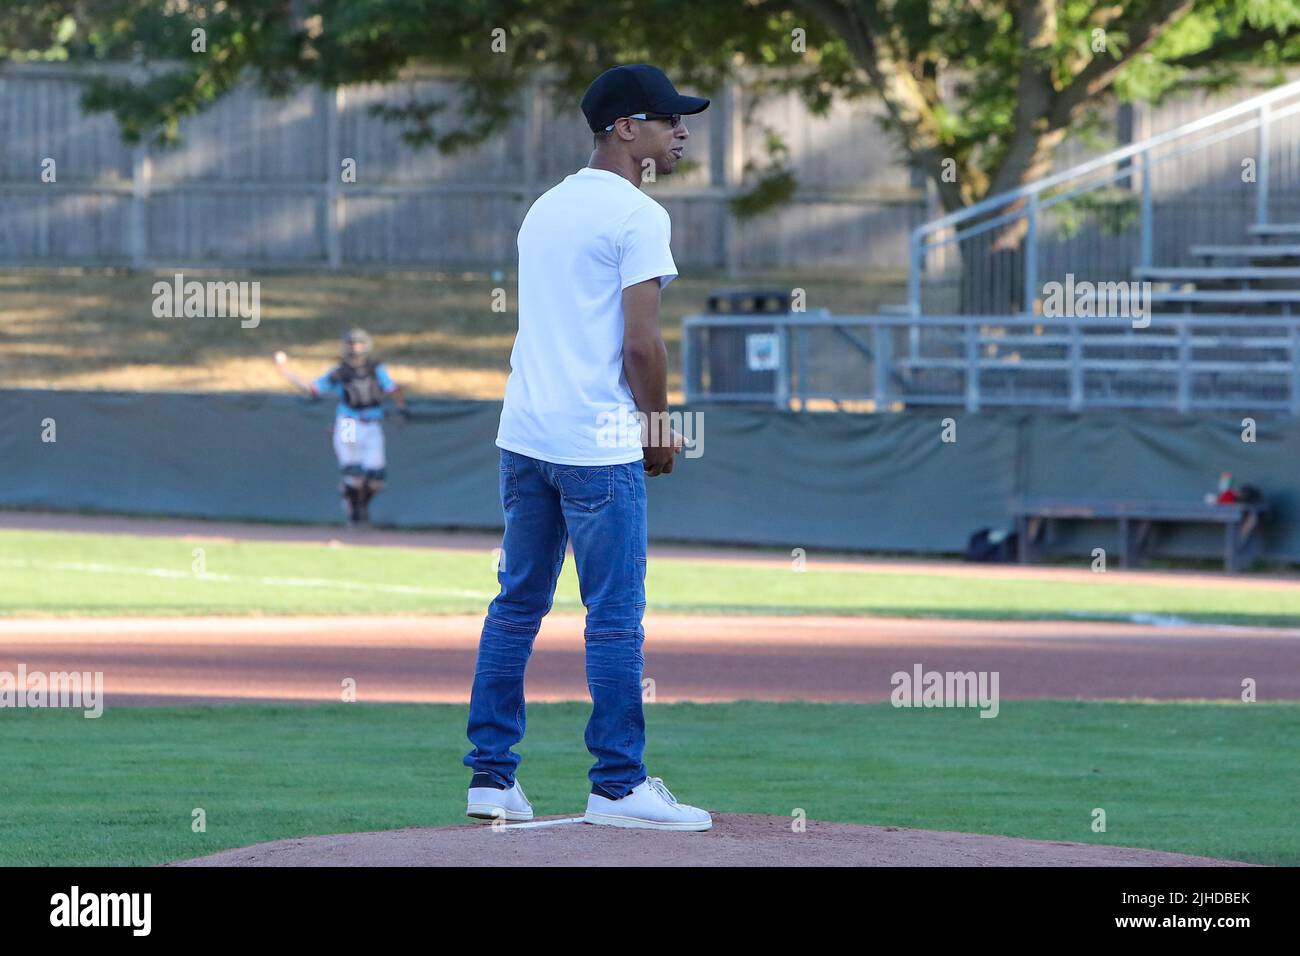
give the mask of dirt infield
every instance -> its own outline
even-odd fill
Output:
[[[999,672],[1001,699],[1237,699],[1244,676],[1257,679],[1261,699],[1300,699],[1300,630],[1198,627],[1168,627],[1090,622],[1014,622],[825,617],[659,615],[646,618],[646,676],[654,680],[654,700],[714,702],[742,699],[871,702],[889,699],[892,674],[922,665],[925,670]],[[29,672],[103,671],[106,706],[244,700],[339,701],[342,680],[353,678],[358,702],[467,702],[482,617],[458,616],[354,618],[125,618],[0,620],[0,670],[15,671],[21,661]],[[532,701],[587,700],[582,615],[553,613],[545,621],[528,669],[527,692]]]
[[[655,700],[712,702],[740,699],[874,702],[889,698],[891,674],[920,664],[925,670],[998,672],[1003,699],[1238,699],[1244,677],[1256,678],[1261,699],[1300,699],[1300,630],[1076,621],[994,621],[832,616],[669,615],[647,617],[646,673],[655,683]],[[103,671],[108,705],[249,700],[338,701],[343,678],[355,679],[358,700],[376,702],[466,702],[482,615],[409,617],[0,618],[0,670]],[[378,531],[343,534],[336,528],[4,511],[0,528],[178,536],[196,540],[292,540],[313,548],[330,541],[398,547],[442,547],[484,552],[500,540],[485,534]],[[587,700],[581,615],[553,612],[543,625],[528,672],[529,700]],[[940,573],[1095,581],[1085,569],[971,565],[954,562],[811,556],[816,566],[871,573]],[[1293,588],[1295,578],[1116,570],[1107,576],[1184,587]],[[695,558],[752,565],[789,564],[787,554],[752,550],[654,546],[655,560]]]
[[[791,818],[745,814],[714,814],[714,829],[700,834],[615,829],[570,822],[540,827],[475,825],[296,838],[265,843],[175,862],[174,866],[856,866],[1242,866],[1235,862],[1138,849],[1019,839],[985,835],[806,821],[806,832],[794,833]]]

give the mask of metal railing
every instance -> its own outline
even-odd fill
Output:
[[[1157,256],[1166,264],[1176,264],[1187,255],[1187,202],[1162,204],[1161,199],[1196,195],[1200,229],[1210,226],[1224,235],[1243,236],[1249,222],[1267,223],[1279,190],[1291,204],[1296,200],[1294,154],[1300,141],[1300,122],[1281,123],[1300,112],[1300,81],[1295,81],[1016,189],[1006,191],[917,227],[910,236],[908,300],[904,308],[908,314],[1036,314],[1044,281],[1062,280],[1068,271],[1093,281],[1130,280],[1132,266],[1152,266]],[[1300,208],[1283,210],[1300,221]]]
[[[956,407],[972,411],[991,406],[1028,406],[1064,409],[1119,407],[1196,411],[1282,412],[1300,416],[1300,316],[1162,315],[1147,327],[1135,327],[1132,320],[989,316],[834,316],[824,312],[756,316],[694,315],[683,320],[684,389],[686,401],[765,403],[783,409],[805,409],[813,402],[864,403],[867,411],[919,405]],[[775,336],[778,346],[758,370],[749,366],[749,336]]]

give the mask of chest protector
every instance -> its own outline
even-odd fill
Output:
[[[361,366],[354,366],[346,362],[341,363],[331,375],[331,379],[343,386],[345,403],[349,408],[360,409],[369,408],[381,405],[383,401],[383,390],[376,374],[377,362],[367,359]]]

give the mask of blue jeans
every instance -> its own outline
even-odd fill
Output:
[[[489,607],[481,635],[471,696],[467,735],[473,746],[463,763],[509,788],[521,758],[510,749],[522,740],[525,730],[524,674],[542,618],[550,609],[568,541],[572,541],[582,600],[587,611],[585,633],[587,683],[594,706],[585,731],[585,744],[597,762],[588,774],[595,790],[618,799],[645,779],[642,692],[647,526],[643,462],[598,466],[571,466],[550,463],[501,449],[499,478],[505,521],[499,593]]]

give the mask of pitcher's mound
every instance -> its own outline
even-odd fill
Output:
[[[1018,839],[996,836],[808,821],[805,833],[792,832],[792,818],[746,814],[714,814],[714,828],[702,834],[620,829],[576,823],[497,828],[487,824],[306,837],[259,844],[173,863],[180,866],[689,866],[1163,866],[1246,865],[1229,861],[1129,848]]]

